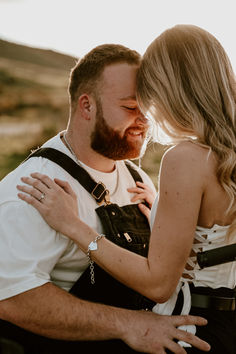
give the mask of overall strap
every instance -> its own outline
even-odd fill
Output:
[[[133,167],[129,161],[125,161],[125,164],[133,178],[135,182],[143,182],[143,181],[140,175],[137,170],[133,168]]]
[[[92,196],[96,201],[99,204],[106,200],[106,197],[109,193],[105,185],[101,182],[96,183],[93,179],[85,169],[79,165],[72,159],[69,156],[58,150],[53,148],[39,148],[33,152],[27,157],[25,161],[32,157],[41,157],[46,158],[57,164],[63,168],[83,186]],[[131,174],[135,181],[142,181],[142,179],[138,172],[127,162],[125,162],[126,166]]]
[[[96,183],[88,173],[85,169],[80,166],[72,159],[67,155],[60,151],[53,148],[40,148],[35,151],[29,155],[25,161],[32,157],[41,157],[46,158],[57,164],[67,171],[74,178],[90,193],[97,203],[101,203],[104,199],[108,192],[105,185],[101,182]]]

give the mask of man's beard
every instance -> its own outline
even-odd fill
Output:
[[[105,120],[103,116],[103,112],[101,103],[99,99],[97,99],[96,106],[97,104],[96,122],[94,130],[91,135],[91,147],[93,150],[106,157],[113,160],[117,160],[134,159],[139,157],[144,154],[146,147],[145,141],[135,142],[129,142],[125,134],[122,138],[119,133],[110,127],[108,125]]]

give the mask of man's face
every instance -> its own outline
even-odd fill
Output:
[[[91,145],[92,149],[104,156],[114,160],[133,159],[139,157],[145,140],[148,128],[147,120],[141,113],[137,105],[135,93],[136,77],[138,67],[134,65],[129,65],[125,63],[111,65],[105,68],[103,75],[101,88],[99,92],[100,96],[96,101],[97,110],[96,115],[96,120],[94,129],[91,135]]]

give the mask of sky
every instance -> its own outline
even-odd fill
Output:
[[[0,38],[18,43],[36,47],[50,49],[75,56],[81,57],[94,47],[103,43],[120,43],[138,51],[143,54],[148,45],[164,30],[180,23],[193,24],[201,27],[212,33],[221,43],[226,51],[236,73],[236,0],[230,0],[109,0],[0,0]]]

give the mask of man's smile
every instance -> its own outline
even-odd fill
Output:
[[[144,129],[136,128],[128,128],[125,134],[125,135],[133,140],[140,140],[145,138],[147,129],[143,128]]]

